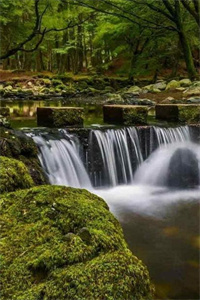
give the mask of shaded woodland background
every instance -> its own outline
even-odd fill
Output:
[[[93,0],[1,0],[0,4],[1,18],[1,54],[2,68],[15,70],[46,71],[62,74],[68,72],[77,74],[85,72],[118,76],[125,76],[129,78],[151,76],[155,81],[158,75],[172,77],[185,74],[192,79],[198,77],[199,57],[199,22],[200,0],[103,0],[99,1]]]

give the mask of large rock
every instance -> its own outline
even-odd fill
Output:
[[[142,89],[140,87],[136,86],[133,86],[129,88],[127,92],[130,93],[138,93],[142,92]]]
[[[181,87],[189,87],[192,83],[193,82],[189,79],[184,79],[180,80],[180,83]]]
[[[46,184],[47,180],[40,164],[40,162],[38,158],[38,151],[37,147],[32,139],[32,138],[27,137],[24,133],[20,131],[16,131],[4,128],[0,128],[0,152],[2,156],[5,156],[10,158],[14,158],[23,162],[27,167],[32,178],[33,178],[35,185]]]
[[[156,118],[159,119],[169,121],[179,121],[185,123],[199,123],[200,121],[200,105],[196,104],[159,104],[158,106],[157,104],[155,108],[156,112]]]
[[[176,150],[170,161],[167,179],[167,184],[169,187],[182,188],[186,189],[189,188],[193,188],[197,187],[200,183],[199,172],[198,164],[198,160],[194,152],[189,149],[185,148],[181,148]]]
[[[166,87],[166,90],[174,90],[179,87],[180,87],[180,82],[175,80],[173,80],[169,82]]]
[[[104,105],[103,110],[104,118],[104,122],[108,123],[126,125],[128,126],[133,125],[147,124],[148,108],[147,106],[131,105]]]
[[[161,81],[159,82],[158,82],[153,85],[153,89],[165,90],[167,85],[165,81]]]
[[[83,108],[77,107],[41,107],[43,108],[38,107],[37,110],[37,122],[38,126],[53,127],[57,128],[66,127],[70,126],[77,127],[83,126]]]
[[[54,186],[43,186],[3,195],[1,199],[1,242],[0,246],[1,258],[1,300],[15,299],[32,300],[46,299],[51,300],[72,300],[115,299],[120,300],[153,299],[153,291],[150,281],[148,272],[145,266],[130,252],[124,239],[122,230],[118,222],[113,215],[109,212],[107,204],[100,198],[84,190]]]
[[[0,193],[10,192],[14,191],[18,189],[23,189],[32,187],[34,184],[26,166],[21,162],[17,160],[8,158],[3,156],[0,156],[0,167],[1,165],[0,172]]]

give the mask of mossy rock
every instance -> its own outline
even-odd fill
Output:
[[[114,124],[119,124],[128,126],[135,125],[142,125],[147,124],[148,108],[147,106],[137,105],[121,105],[116,104],[112,105],[104,105],[103,108],[104,122]]]
[[[183,106],[179,105],[179,120],[182,122],[189,123],[187,124],[195,123],[199,124],[200,122],[200,105],[193,105]]]
[[[37,185],[46,184],[47,180],[44,173],[39,161],[38,156],[38,151],[37,147],[32,139],[28,137],[23,133],[19,131],[15,131],[13,130],[0,127],[0,152],[2,156],[4,156],[17,159],[23,162],[27,167],[31,176],[33,179],[35,184]]]
[[[38,107],[37,110],[37,120],[38,126],[52,127],[56,128],[78,126],[79,127],[83,126],[83,118],[84,114],[83,112],[83,108],[79,107],[44,107],[42,108]]]
[[[61,80],[57,79],[52,79],[52,85],[56,87],[59,85],[62,85],[63,83]]]
[[[25,165],[21,162],[17,160],[8,158],[3,156],[0,156],[0,166],[1,164],[0,173],[0,193],[10,192],[14,191],[18,189],[25,189],[33,186],[34,184],[32,179]]]
[[[52,83],[52,81],[51,80],[47,78],[43,78],[42,81],[42,82],[46,87],[50,87]]]
[[[1,229],[2,241],[0,245],[1,257],[1,300],[13,299],[20,300],[95,300],[105,299],[112,300],[133,300],[152,299],[153,289],[151,285],[147,269],[127,248],[120,225],[113,215],[109,212],[107,204],[100,198],[84,190],[54,186],[41,186],[8,194],[4,194],[1,200]],[[84,227],[89,232],[90,238],[85,240],[80,233]]]

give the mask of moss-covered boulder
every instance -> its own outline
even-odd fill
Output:
[[[152,299],[152,288],[147,269],[127,248],[120,225],[113,215],[109,212],[107,204],[100,198],[84,190],[54,186],[42,186],[3,195],[1,202],[1,213],[0,217],[2,240],[0,246],[1,258],[1,300],[13,299],[20,300],[95,300],[105,299],[114,300],[133,300]]]
[[[42,168],[40,162],[38,158],[38,151],[37,147],[32,139],[32,138],[27,137],[23,132],[4,128],[0,127],[0,152],[2,156],[5,156],[10,158],[14,158],[23,162],[27,167],[31,176],[33,179],[35,184],[37,185],[46,184],[47,180]]]
[[[180,82],[176,80],[172,80],[167,84],[166,89],[167,90],[174,90],[179,87],[180,87]]]
[[[34,184],[26,166],[21,162],[17,160],[8,158],[6,157],[0,156],[0,193],[11,192],[20,189],[24,189],[32,187]]]

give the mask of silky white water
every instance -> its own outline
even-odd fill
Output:
[[[72,140],[61,139],[57,140],[50,139],[46,140],[43,136],[37,136],[33,135],[32,137],[39,148],[40,152],[39,157],[41,164],[47,176],[50,183],[54,185],[64,185],[78,188],[82,187],[87,188],[91,188],[91,183],[88,175],[85,169],[81,159],[79,155],[78,148],[75,142]]]

